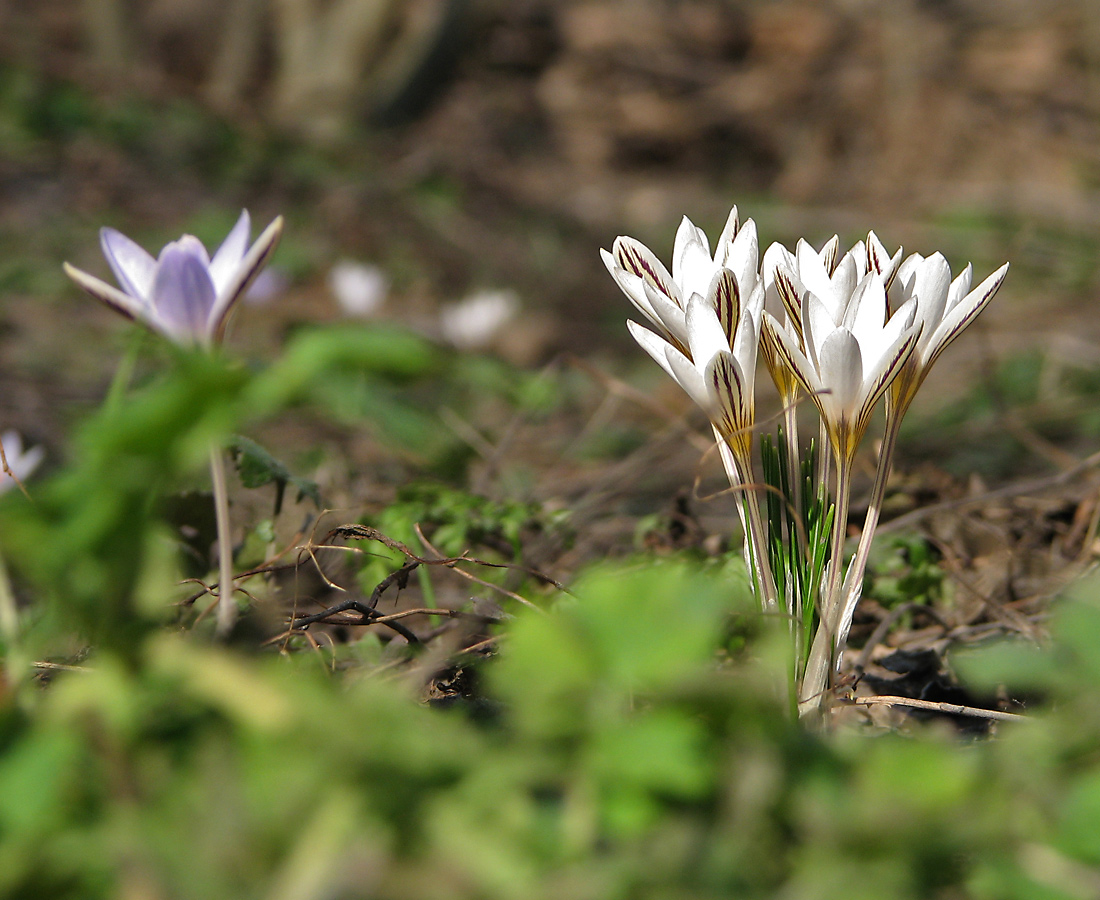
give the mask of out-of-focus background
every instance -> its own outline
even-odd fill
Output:
[[[688,407],[625,336],[628,305],[602,267],[598,252],[620,234],[636,235],[667,261],[678,220],[686,213],[714,237],[733,203],[759,223],[762,241],[824,240],[837,230],[846,246],[873,227],[889,248],[946,253],[955,271],[971,260],[980,279],[1007,258],[1013,267],[998,299],[934,372],[916,413],[973,400],[956,422],[1012,399],[1018,440],[1007,449],[972,451],[956,470],[978,467],[990,478],[1058,467],[1064,438],[1091,440],[1091,373],[1100,362],[1100,318],[1095,314],[1100,266],[1100,10],[1086,0],[831,2],[680,0],[11,0],[0,7],[0,415],[47,445],[61,447],[71,421],[103,396],[128,333],[111,313],[79,294],[60,274],[63,259],[106,278],[96,230],[112,224],[153,250],[187,230],[214,245],[246,206],[258,228],[281,212],[288,221],[277,260],[241,312],[231,342],[243,353],[271,357],[288,328],[344,318],[399,321],[459,350],[485,351],[528,372],[570,353],[632,379],[675,409]],[[957,453],[924,427],[909,432],[910,459]],[[1064,373],[1084,371],[1086,384],[1068,397]],[[1062,417],[1045,433],[1051,407]]]

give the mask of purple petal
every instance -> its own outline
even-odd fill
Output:
[[[89,294],[129,318],[147,320],[149,313],[148,305],[144,300],[130,295],[107,283],[64,262],[63,269],[67,276]]]
[[[100,233],[101,245],[104,255],[124,292],[143,301],[148,299],[153,283],[156,271],[156,262],[152,256],[130,239],[117,230],[110,228],[103,228]]]
[[[161,253],[152,292],[152,303],[155,326],[173,339],[184,343],[204,341],[211,337],[207,324],[215,301],[215,290],[208,266],[189,243],[182,240],[168,244]]]
[[[209,312],[207,323],[207,329],[214,342],[223,339],[226,323],[234,305],[244,293],[275,250],[281,236],[284,220],[279,216],[268,225],[233,271],[227,284],[218,288],[216,300]]]
[[[228,285],[247,252],[251,230],[249,213],[244,209],[231,231],[216,251],[210,262],[210,274],[217,292],[221,293]]]

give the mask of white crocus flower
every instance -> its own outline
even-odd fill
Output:
[[[691,294],[684,318],[686,353],[661,336],[629,320],[628,326],[633,337],[706,413],[720,434],[739,455],[750,453],[755,410],[754,401],[756,359],[763,299],[763,287],[758,282],[742,308],[736,277],[729,269],[721,269],[714,277],[704,296]]]
[[[122,290],[66,263],[63,269],[75,283],[90,294],[129,318],[137,320],[179,344],[208,346],[222,341],[230,312],[274,250],[282,230],[283,220],[277,217],[250,248],[250,220],[247,211],[243,211],[236,224],[212,257],[196,237],[187,234],[165,246],[156,259],[129,238],[112,228],[103,228],[100,233],[102,250]]]
[[[907,409],[932,366],[942,353],[980,313],[998,291],[1007,274],[1009,263],[1003,265],[972,290],[973,268],[969,263],[953,281],[949,265],[944,257],[938,252],[927,258],[913,253],[899,268],[890,298],[898,305],[913,301],[916,305],[916,320],[922,324],[922,332],[915,351],[892,386],[888,398],[901,414]]]
[[[759,248],[755,224],[751,219],[740,225],[734,207],[712,254],[705,234],[684,217],[676,235],[671,274],[647,247],[630,237],[617,237],[612,252],[602,251],[603,260],[617,283],[654,330],[628,321],[630,334],[706,413],[711,422],[731,486],[755,484],[752,469],[755,374],[764,292],[757,269]],[[768,563],[763,523],[754,491],[742,492],[742,513],[751,568],[760,579],[761,603],[768,611],[778,609],[775,585]]]
[[[832,295],[829,305],[811,290],[805,290],[801,298],[801,319],[805,352],[793,330],[766,313],[767,320],[777,339],[777,347],[786,364],[813,398],[825,422],[835,454],[850,460],[866,429],[874,406],[913,351],[919,335],[919,326],[915,320],[915,301],[908,302],[888,319],[885,288],[881,277],[876,271],[864,276],[844,303]]]
[[[914,325],[920,329],[914,350],[901,367],[886,393],[886,423],[876,478],[872,487],[866,519],[857,549],[845,579],[843,603],[838,607],[831,627],[839,648],[846,639],[861,592],[864,572],[874,532],[877,526],[901,421],[932,366],[946,348],[981,312],[1000,288],[1009,268],[1007,262],[971,291],[973,267],[969,265],[952,281],[949,264],[939,252],[926,258],[918,254],[911,255],[899,266],[891,291],[891,298],[895,304],[914,308]]]
[[[616,239],[611,252],[601,249],[601,255],[607,268],[622,290],[660,336],[684,353],[688,352],[686,317],[688,302],[693,294],[706,295],[714,278],[721,269],[729,269],[734,275],[740,298],[748,298],[756,284],[759,249],[756,226],[751,219],[740,225],[737,210],[734,206],[712,254],[706,235],[685,216],[681,222],[675,238],[671,274],[649,249],[633,238],[621,236]]]
[[[0,436],[0,444],[5,465],[3,471],[0,471],[0,494],[20,484],[34,472],[43,460],[44,450],[40,445],[24,450],[21,434],[10,428]]]
[[[871,491],[866,518],[859,542],[838,598],[833,602],[818,641],[812,650],[803,687],[803,698],[812,697],[826,685],[830,664],[838,662],[838,651],[844,646],[861,593],[864,573],[874,533],[877,527],[901,421],[933,364],[946,348],[985,307],[1002,284],[1008,269],[1007,262],[972,291],[972,266],[968,266],[952,281],[949,264],[939,252],[927,258],[915,253],[897,267],[889,298],[899,311],[910,308],[917,337],[913,350],[902,363],[886,392],[886,423],[876,476]]]

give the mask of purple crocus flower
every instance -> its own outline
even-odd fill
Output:
[[[63,269],[78,286],[129,318],[137,320],[178,344],[208,346],[222,341],[229,314],[274,250],[282,231],[283,217],[276,218],[250,248],[250,216],[243,210],[238,221],[212,257],[196,237],[188,234],[166,245],[156,259],[129,238],[112,228],[101,228],[101,247],[122,290],[66,263]]]

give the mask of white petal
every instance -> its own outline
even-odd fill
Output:
[[[965,297],[949,313],[932,335],[922,353],[922,363],[926,368],[931,366],[943,351],[974,319],[982,311],[999,289],[1008,271],[1009,264],[1005,263]]]
[[[835,323],[839,324],[843,319],[844,313],[850,299],[858,284],[860,275],[859,264],[851,253],[846,253],[836,267],[830,280],[830,289],[829,294],[820,298],[829,306]]]
[[[666,331],[686,348],[687,342],[687,330],[684,310],[673,301],[647,282],[641,282],[642,289],[648,304],[654,315],[654,324]]]
[[[902,255],[902,248],[900,248],[891,256],[873,230],[868,233],[866,246],[868,258],[868,269],[879,273],[888,289],[893,280],[900,264]]]
[[[757,319],[750,314],[743,314],[734,336],[732,351],[741,371],[745,390],[751,394],[754,388],[756,364],[760,341],[760,331]]]
[[[803,344],[807,356],[823,376],[820,352],[825,339],[838,327],[827,308],[815,294],[807,293],[804,298],[802,315],[803,329]]]
[[[709,411],[710,401],[702,376],[692,363],[674,347],[652,332],[632,321],[628,320],[627,325],[629,332],[636,341],[687,394],[702,408]]]
[[[873,343],[882,330],[886,320],[886,297],[883,282],[876,271],[865,276],[853,293],[844,314],[843,324],[850,329],[861,344]]]
[[[657,317],[648,300],[644,288],[645,283],[641,277],[620,267],[613,257],[605,250],[601,249],[601,256],[607,269],[622,291],[635,306],[644,315],[656,323]]]
[[[716,313],[707,300],[694,294],[688,303],[686,321],[691,358],[699,371],[703,372],[712,358],[719,352],[729,352],[730,348],[729,342]]]
[[[952,282],[948,293],[948,297],[945,309],[945,315],[957,306],[960,301],[968,294],[971,288],[973,273],[973,267],[969,262],[964,269]]]
[[[743,297],[749,293],[758,277],[759,255],[759,243],[755,222],[750,218],[743,225],[731,247],[729,257],[725,265],[735,273]]]
[[[680,251],[674,259],[673,276],[685,300],[693,294],[699,294],[705,296],[710,285],[715,269],[704,235],[696,229],[697,234],[695,238],[687,238],[683,243]]]
[[[832,285],[830,274],[817,252],[804,240],[800,239],[796,248],[797,278],[805,288],[817,294],[819,298],[831,295]]]
[[[859,343],[848,329],[840,327],[827,336],[821,344],[819,356],[821,382],[831,393],[822,399],[822,408],[827,411],[831,410],[831,419],[833,423],[853,418],[861,403],[863,384],[863,362]]]
[[[728,258],[732,244],[740,229],[738,212],[738,208],[735,204],[729,213],[725,225],[715,246],[714,255],[714,262],[719,265],[728,265]]]
[[[934,328],[942,320],[951,282],[950,267],[943,255],[937,252],[925,260],[923,265],[917,271],[913,294],[918,300],[919,310],[918,314],[927,327]]]
[[[681,304],[683,299],[680,291],[664,266],[649,249],[633,238],[621,236],[614,243],[612,253],[619,266],[648,282],[675,302]]]

